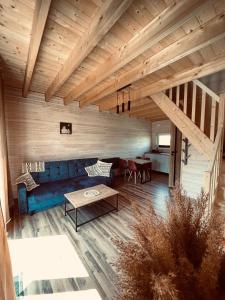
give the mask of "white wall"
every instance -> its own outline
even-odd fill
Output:
[[[212,90],[219,95],[219,94],[224,93],[225,93],[225,70],[222,70],[222,71],[209,75],[200,79],[204,84]]]

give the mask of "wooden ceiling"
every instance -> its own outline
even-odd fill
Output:
[[[116,90],[131,83],[131,97],[132,103],[131,116],[155,120],[167,118],[151,99],[150,95],[168,88],[225,69],[225,0],[181,0],[177,1],[171,0],[41,0],[0,0],[0,52],[6,85],[23,89],[24,97],[30,91],[44,93],[47,101],[51,101],[53,94],[62,97],[66,105],[74,101],[79,101],[81,107],[92,104],[99,106],[100,110],[107,110],[114,111],[118,100]],[[124,101],[129,100],[125,97]]]

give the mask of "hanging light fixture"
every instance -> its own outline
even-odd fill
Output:
[[[118,96],[119,91],[117,89],[117,114],[119,114],[119,107],[118,98],[119,94]]]
[[[124,91],[122,91],[123,100],[122,105],[122,112],[125,112],[125,108],[124,97]]]
[[[130,85],[131,87],[130,83],[129,85],[123,87],[117,90],[117,102],[116,111],[118,115],[120,112],[120,107],[118,99],[119,99],[119,93],[122,92],[122,101],[123,99],[122,106],[122,112],[125,112],[125,108],[124,95],[125,92],[123,91],[128,88],[129,88],[128,93],[128,103],[127,107],[129,112],[131,109],[131,105],[130,90]]]
[[[132,110],[131,109],[131,104],[130,91],[130,85],[129,87],[129,91],[128,104],[128,111]]]

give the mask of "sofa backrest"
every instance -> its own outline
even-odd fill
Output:
[[[86,159],[82,159],[70,160],[68,162],[68,166],[69,178],[71,178],[83,176],[87,175],[87,172],[85,171],[85,167],[90,166],[96,163],[98,159],[96,158],[90,158]]]
[[[105,158],[101,159],[101,161],[109,163],[112,163],[112,169],[117,168],[119,167],[119,163],[120,159],[119,157],[114,157],[110,158]]]
[[[79,159],[60,161],[53,161],[45,162],[45,171],[43,172],[33,172],[31,173],[34,179],[37,183],[42,183],[49,182],[71,178],[88,175],[87,174],[84,168],[87,166],[94,164],[97,162],[97,158],[89,158],[87,159]]]

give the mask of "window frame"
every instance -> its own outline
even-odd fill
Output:
[[[171,142],[171,134],[169,133],[158,133],[157,138],[157,142],[158,148],[170,149],[169,148],[171,147],[171,143],[170,145],[160,145],[159,142],[159,137],[162,136],[170,136],[170,144]]]

